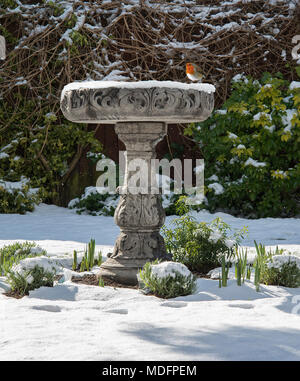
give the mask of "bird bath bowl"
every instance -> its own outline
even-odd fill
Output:
[[[214,103],[214,86],[209,84],[189,84],[167,81],[114,82],[110,81],[87,81],[70,83],[64,87],[61,96],[61,109],[65,117],[71,121],[81,123],[109,123],[115,125],[115,130],[119,138],[126,145],[126,161],[124,185],[119,190],[120,200],[115,212],[114,218],[121,231],[116,241],[112,255],[101,266],[99,274],[103,279],[108,278],[120,283],[131,285],[137,284],[137,274],[146,262],[156,259],[168,259],[163,238],[159,233],[165,219],[165,215],[159,194],[153,191],[153,179],[155,175],[150,163],[155,156],[155,146],[167,134],[167,125],[171,123],[186,123],[203,121],[209,117],[213,109]],[[139,159],[146,163],[145,177],[152,180],[143,192],[134,193],[129,185],[132,174],[129,170],[131,161]]]

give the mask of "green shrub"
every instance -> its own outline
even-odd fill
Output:
[[[75,209],[78,214],[86,213],[92,215],[98,215],[113,216],[118,202],[119,195],[117,194],[103,193],[99,193],[96,187],[87,187],[84,194],[79,198],[71,200],[69,204],[69,208]]]
[[[29,211],[33,211],[35,205],[41,201],[41,196],[39,193],[30,191],[29,185],[23,185],[18,189],[7,189],[4,185],[8,183],[0,182],[0,213],[16,213],[23,214]]]
[[[156,261],[151,263],[149,262],[145,264],[142,270],[141,269],[139,275],[141,288],[147,288],[156,296],[164,298],[173,298],[179,296],[192,294],[196,288],[196,277],[182,264],[171,262],[165,262],[159,263]]]
[[[62,204],[61,196],[66,183],[79,160],[85,151],[98,152],[102,151],[102,145],[96,137],[94,131],[89,131],[86,125],[69,122],[64,118],[59,109],[59,101],[52,110],[47,102],[43,102],[39,99],[34,101],[26,96],[26,85],[24,89],[12,93],[9,99],[0,100],[0,121],[3,131],[0,140],[0,179],[7,181],[18,181],[23,176],[30,180],[30,186],[40,190],[43,201]],[[41,89],[40,98],[45,97],[51,92],[48,88],[46,95]],[[54,64],[51,59],[50,66]]]
[[[32,290],[44,286],[49,287],[53,287],[55,272],[47,271],[42,267],[36,265],[35,267],[26,271],[22,273],[15,272],[10,270],[7,277],[11,287],[12,291],[17,292],[21,296],[28,294],[30,290]]]
[[[290,255],[276,255],[272,257],[271,261],[266,264],[266,267],[261,280],[263,284],[272,285],[276,285],[294,288],[300,287],[300,258]]]
[[[300,211],[298,198],[300,182],[300,152],[299,148],[300,130],[300,88],[290,84],[279,74],[273,75],[265,73],[259,82],[250,77],[236,76],[232,83],[232,94],[224,104],[221,110],[216,110],[209,119],[199,124],[192,124],[185,130],[185,134],[190,135],[199,144],[205,160],[205,191],[207,199],[207,208],[213,212],[218,208],[235,215],[241,215],[251,218],[280,216],[284,217],[296,215]]]
[[[196,271],[202,273],[206,273],[210,270],[221,265],[221,259],[224,255],[229,259],[233,254],[233,250],[234,246],[239,244],[241,239],[246,232],[246,228],[229,235],[231,231],[231,227],[219,218],[214,219],[211,223],[201,222],[197,222],[189,212],[174,219],[170,228],[163,226],[162,230],[165,240],[167,252],[172,254],[172,260],[183,263],[192,271]],[[177,203],[177,212],[181,214],[186,211],[183,206],[184,198],[180,198]]]
[[[176,204],[179,199],[181,195],[180,194],[176,194],[172,192],[169,194],[162,194],[162,203],[166,216],[173,215],[177,215],[178,213],[176,209]]]
[[[22,260],[26,258],[31,258],[39,256],[46,255],[46,251],[37,246],[34,242],[29,242],[21,243],[17,242],[10,245],[3,246],[5,247],[0,248],[0,275],[5,275],[11,270],[12,266],[18,264]]]

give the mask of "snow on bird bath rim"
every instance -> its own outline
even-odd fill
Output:
[[[93,89],[109,88],[111,87],[118,88],[135,89],[156,88],[154,87],[165,88],[169,88],[187,90],[191,90],[202,91],[210,94],[215,92],[215,86],[207,83],[195,83],[191,84],[178,82],[174,81],[160,81],[152,80],[148,81],[129,82],[107,81],[89,81],[73,82],[66,85],[63,89],[61,95],[62,100],[66,91],[88,88]]]

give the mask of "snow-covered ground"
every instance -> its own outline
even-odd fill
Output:
[[[137,290],[90,286],[65,282],[52,288],[41,288],[30,292],[29,296],[18,300],[4,296],[0,290],[0,360],[300,360],[300,289],[261,285],[261,292],[256,292],[252,282],[247,282],[239,288],[234,279],[229,279],[228,287],[219,289],[217,280],[201,278],[197,282],[197,291],[193,295],[166,300],[144,295]],[[119,231],[112,217],[79,215],[72,210],[42,204],[36,208],[35,212],[24,215],[0,215],[0,247],[15,241],[29,240],[34,241],[52,256],[57,257],[66,265],[71,263],[73,249],[82,250],[91,238],[96,239],[96,251],[101,249],[104,255],[111,250]],[[213,214],[202,212],[197,214],[197,220],[210,221],[217,216],[221,217],[235,229],[248,225],[249,234],[242,244],[253,248],[253,240],[269,245],[278,245],[300,255],[300,219],[276,219],[244,220],[221,213]],[[167,217],[168,224],[174,217]]]

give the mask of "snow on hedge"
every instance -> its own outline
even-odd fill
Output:
[[[246,162],[245,161],[245,166],[250,165],[256,167],[262,167],[266,166],[266,163],[264,162],[259,162],[251,158],[248,158]]]
[[[218,195],[223,193],[224,191],[224,189],[222,185],[216,182],[213,183],[208,185],[208,189],[209,188],[213,190],[214,190],[215,194]]]
[[[169,277],[175,278],[177,273],[178,273],[183,276],[188,277],[192,274],[191,273],[185,265],[181,263],[169,261],[168,261],[157,264],[155,264],[151,265],[151,274],[160,279]]]
[[[295,263],[300,271],[300,258],[296,256],[292,255],[275,255],[272,257],[272,261],[267,263],[267,267],[270,268],[280,269],[285,264],[291,263]]]
[[[42,268],[47,272],[55,273],[57,271],[62,270],[62,266],[55,262],[51,259],[49,257],[43,256],[39,256],[41,257],[28,258],[22,259],[19,263],[12,266],[11,271],[16,274],[23,276],[30,270],[31,270],[36,266]]]
[[[2,188],[6,190],[7,192],[12,193],[16,190],[19,191],[21,191],[26,186],[29,184],[30,180],[24,176],[21,176],[21,177],[20,181],[13,182],[0,179],[0,188]],[[31,195],[36,194],[39,190],[39,188],[29,188],[28,190],[28,194]]]

